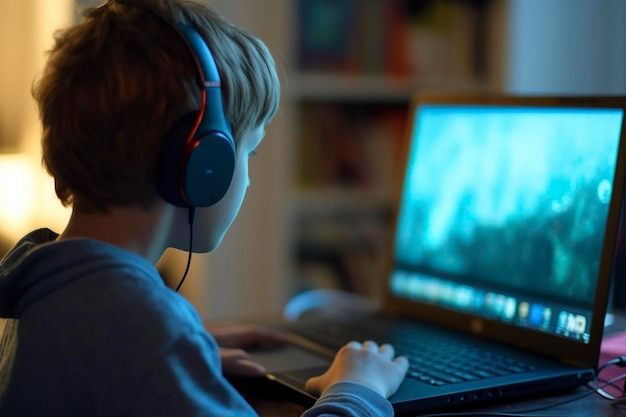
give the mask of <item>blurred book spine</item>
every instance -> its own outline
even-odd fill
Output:
[[[483,78],[488,52],[486,48],[486,4],[488,0],[298,0],[297,69],[303,72],[319,72],[376,74],[388,76],[409,76],[422,79],[443,78],[470,80]]]

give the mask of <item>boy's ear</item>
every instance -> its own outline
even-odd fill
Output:
[[[188,113],[176,122],[168,133],[161,148],[158,159],[156,184],[161,197],[169,203],[179,207],[208,207],[218,202],[226,193],[232,180],[235,164],[235,146],[230,127],[225,115],[222,101],[220,76],[214,59],[206,43],[196,30],[189,26],[179,24],[176,28],[191,53],[197,68],[199,87],[201,91],[201,105],[200,110]]]

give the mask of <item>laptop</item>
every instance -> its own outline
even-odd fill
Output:
[[[307,379],[325,372],[337,348],[350,340],[372,340],[393,343],[398,353],[410,356],[411,370],[390,401],[398,415],[509,399],[580,386],[595,377],[606,312],[625,176],[624,119],[626,97],[536,97],[497,95],[462,95],[417,93],[411,102],[402,157],[404,168],[396,204],[389,267],[384,279],[384,301],[380,311],[346,317],[317,317],[283,325],[294,343],[280,350],[253,352],[252,357],[268,367],[268,379],[312,401],[316,400],[303,390]],[[430,355],[420,359],[413,352]]]

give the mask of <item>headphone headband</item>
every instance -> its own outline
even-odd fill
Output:
[[[199,34],[198,32],[189,25],[180,24],[176,26],[176,28],[183,39],[193,53],[194,59],[198,68],[198,75],[200,76],[200,80],[205,87],[221,87],[221,81],[217,66],[209,49],[203,38]],[[202,56],[206,58],[199,61],[198,56]]]

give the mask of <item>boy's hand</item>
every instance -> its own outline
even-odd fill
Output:
[[[265,375],[266,370],[260,365],[250,360],[249,356],[243,349],[275,347],[283,345],[286,341],[282,335],[269,329],[253,325],[229,324],[215,324],[205,326],[207,330],[211,333],[216,340],[220,349],[220,355],[222,363],[222,371],[224,375],[254,377]]]
[[[306,390],[315,395],[319,395],[329,386],[335,383],[345,381],[357,383],[367,386],[387,398],[397,390],[408,369],[408,360],[404,357],[395,357],[395,349],[387,343],[379,347],[375,342],[369,341],[362,343],[352,341],[338,351],[329,369],[320,376],[309,379],[306,384]]]
[[[250,359],[248,354],[242,349],[225,348],[220,348],[220,355],[222,366],[222,373],[227,376],[236,377],[259,377],[265,375],[266,371],[263,366],[251,360]]]
[[[208,324],[204,326],[210,334],[215,338],[219,346],[223,348],[235,348],[240,349],[264,347],[275,347],[284,345],[286,341],[285,337],[280,333],[271,329],[256,325],[240,324],[227,324]]]

